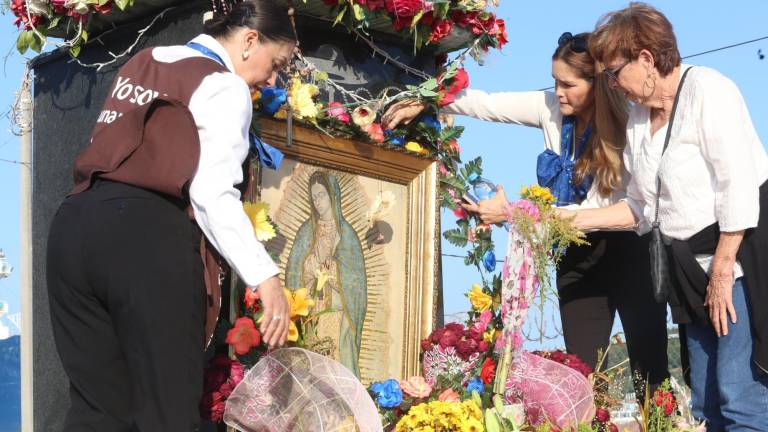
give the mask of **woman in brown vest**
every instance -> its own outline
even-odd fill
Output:
[[[70,379],[71,406],[65,422],[65,431],[193,431],[199,427],[198,407],[203,387],[204,349],[215,324],[220,267],[231,265],[250,288],[258,291],[267,317],[260,325],[264,340],[272,346],[282,346],[288,331],[288,304],[277,276],[279,270],[256,238],[235,186],[243,181],[242,167],[249,151],[248,133],[251,120],[251,89],[274,84],[277,72],[288,63],[297,40],[286,7],[272,0],[247,0],[232,4],[217,2],[218,10],[202,34],[186,45],[151,48],[134,55],[119,71],[98,118],[90,143],[78,157],[75,167],[75,189],[62,204],[52,224],[48,245],[47,277],[54,334],[64,368]]]

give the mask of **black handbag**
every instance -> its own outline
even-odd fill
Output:
[[[651,270],[652,289],[654,298],[657,303],[666,303],[672,286],[668,257],[667,245],[660,230],[659,217],[659,200],[661,180],[657,173],[657,190],[655,206],[655,216],[651,228],[649,248]],[[662,151],[662,157],[669,144],[678,102],[685,79],[692,67],[689,67],[682,75],[680,83],[678,87],[669,121],[664,144]],[[661,163],[660,158],[659,168]]]

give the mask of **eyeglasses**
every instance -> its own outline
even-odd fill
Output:
[[[569,32],[565,32],[558,38],[558,47],[561,47],[566,44],[570,43],[570,48],[573,52],[578,53],[583,53],[587,51],[588,47],[588,43],[586,39],[580,36],[574,36]]]
[[[618,81],[619,75],[622,69],[632,61],[626,61],[620,66],[613,70],[605,69],[604,68],[603,72],[608,78],[610,80],[615,83],[619,82]]]

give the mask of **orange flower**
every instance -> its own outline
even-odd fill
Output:
[[[236,320],[234,327],[227,332],[226,343],[233,346],[237,355],[245,355],[253,347],[258,346],[261,342],[261,335],[255,327],[253,320],[248,317],[241,317]]]
[[[256,302],[259,298],[259,295],[257,291],[249,288],[246,288],[244,298],[244,302],[246,307],[252,309],[254,309]]]
[[[458,402],[460,401],[460,397],[458,393],[452,389],[450,388],[449,388],[445,390],[438,396],[438,401],[449,402]]]

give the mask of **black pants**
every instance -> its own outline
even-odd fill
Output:
[[[151,432],[192,431],[199,427],[199,402],[202,391],[204,351],[204,289],[201,260],[198,251],[200,232],[184,214],[185,203],[121,183],[100,181],[89,190],[67,199],[60,207],[52,225],[48,242],[47,277],[54,337],[64,368],[70,379],[71,406],[65,421],[65,431],[132,431]]]
[[[615,315],[617,310],[623,326],[633,376],[639,376],[654,387],[669,377],[667,352],[666,305],[656,303],[652,295],[648,246],[648,236],[638,237],[634,232],[596,232],[588,235],[589,246],[573,247],[568,249],[559,266],[557,276],[561,318],[567,352],[576,354],[593,367],[598,359],[598,350],[605,350],[608,346]]]

